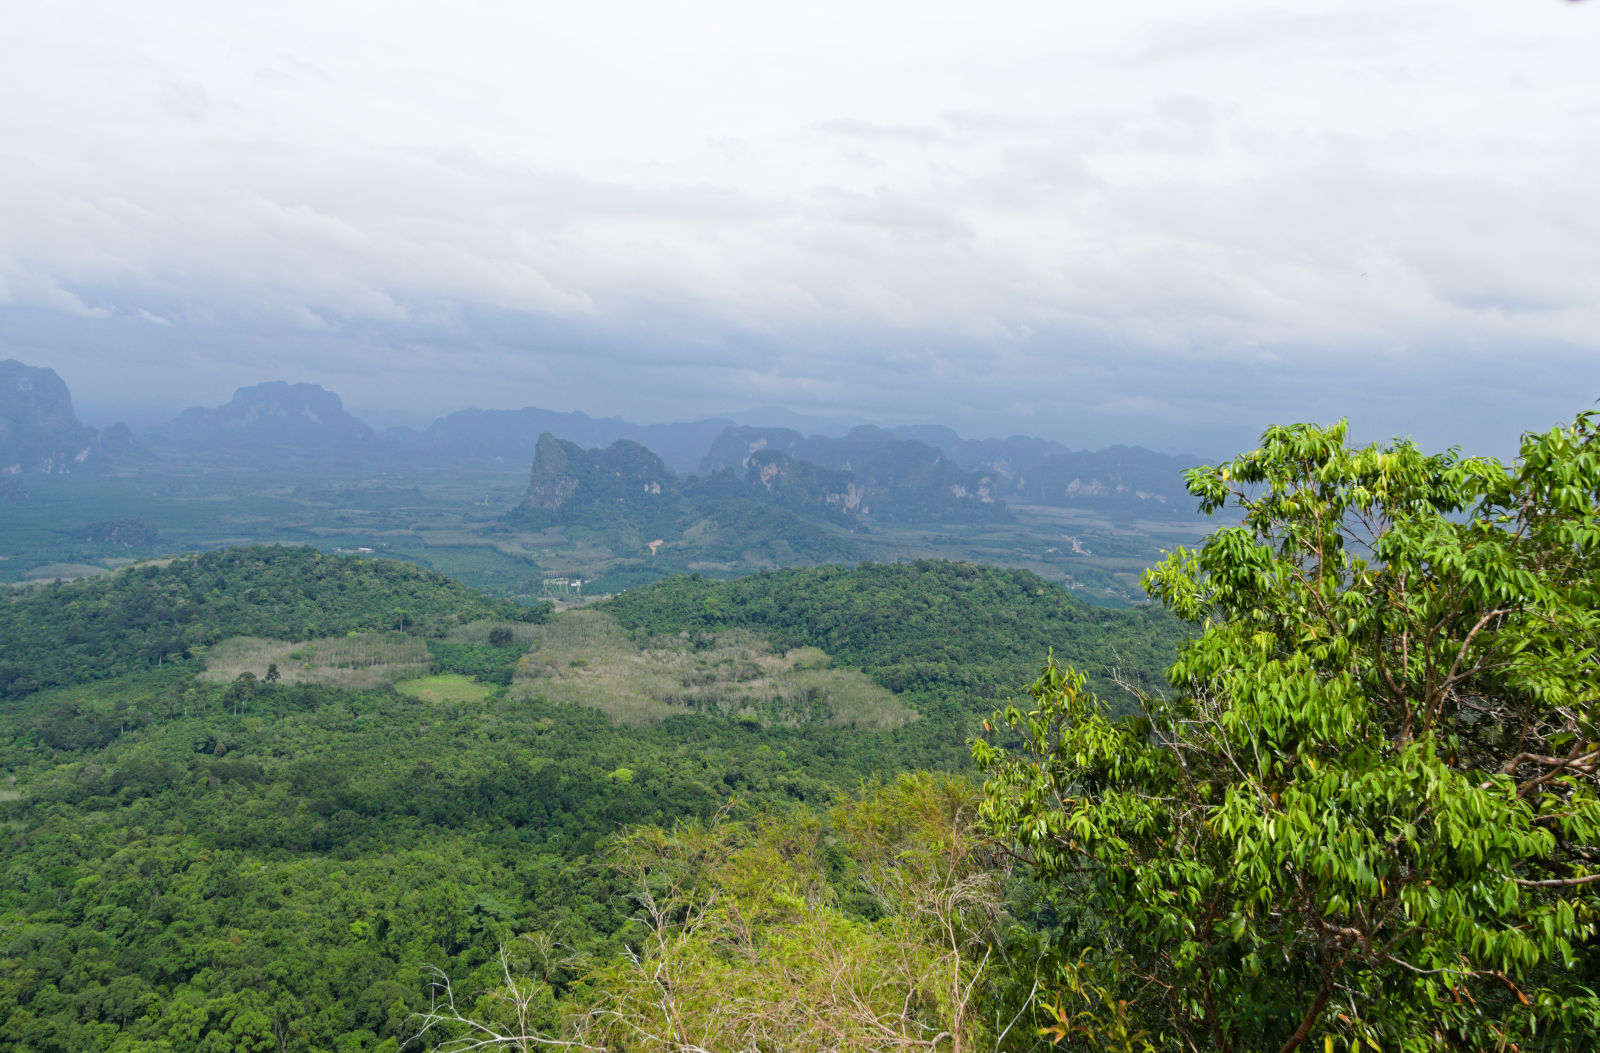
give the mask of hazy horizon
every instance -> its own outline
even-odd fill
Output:
[[[1001,439],[1023,436],[1051,439],[1073,449],[1092,451],[1119,445],[1138,446],[1160,453],[1218,461],[1248,448],[1248,442],[1229,448],[1159,444],[1148,439],[1112,439],[1075,443],[1043,432],[1020,429],[989,432],[966,430],[950,420],[873,418],[855,415],[802,414],[780,406],[755,406],[680,418],[636,419],[619,413],[550,405],[455,405],[435,411],[419,409],[409,411],[353,404],[337,390],[345,411],[380,435],[392,428],[409,428],[420,431],[450,414],[474,408],[510,412],[531,408],[559,412],[583,412],[593,420],[618,419],[632,425],[669,425],[728,419],[733,425],[787,428],[811,435],[842,436],[857,426],[941,426],[953,429],[963,439]],[[136,432],[154,433],[188,408],[212,409],[227,403],[227,397],[214,403],[186,405],[93,403],[81,405],[74,392],[73,406],[78,419],[87,425],[102,429],[116,423],[126,423]],[[1459,441],[1453,443],[1465,452],[1511,459],[1516,454],[1514,435],[1496,449]],[[1393,435],[1361,434],[1353,426],[1352,441],[1365,442],[1414,437],[1407,432]],[[1562,417],[1529,424],[1518,432],[1546,430],[1565,421]],[[1333,424],[1337,418],[1327,418],[1314,423]],[[1263,427],[1288,421],[1263,421]]]

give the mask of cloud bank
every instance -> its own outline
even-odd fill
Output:
[[[0,89],[23,104],[0,110],[0,353],[59,369],[84,404],[221,402],[235,386],[264,379],[317,380],[357,405],[442,412],[463,405],[547,405],[660,421],[765,404],[893,421],[941,419],[973,434],[1031,432],[1091,446],[1121,440],[1226,453],[1275,420],[1351,416],[1360,432],[1507,451],[1518,429],[1549,424],[1600,398],[1600,80],[1600,8],[1578,4],[1308,2],[1289,12],[1241,0],[1098,6],[864,2],[775,7],[743,4],[282,4],[258,11],[164,1],[121,11],[67,3],[18,13],[0,47]]]

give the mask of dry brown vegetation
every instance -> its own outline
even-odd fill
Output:
[[[782,724],[823,723],[872,730],[892,729],[917,717],[899,698],[858,671],[828,668],[828,655],[813,647],[779,652],[758,635],[740,629],[723,633],[634,638],[608,612],[587,608],[564,613],[545,625],[529,626],[531,650],[518,664],[516,690],[522,694],[598,707],[619,723],[654,723],[676,713],[702,712]]]
[[[237,637],[217,643],[206,656],[205,679],[228,683],[246,671],[262,680],[274,664],[283,683],[307,682],[357,689],[389,687],[398,680],[422,676],[430,669],[430,658],[425,640],[397,633],[367,633],[295,643],[252,637]]]

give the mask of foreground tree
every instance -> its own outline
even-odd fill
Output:
[[[1058,956],[1080,992],[1088,969],[1117,991],[1088,1008],[1052,1002],[1042,1030],[1057,1039],[1098,1034],[1109,1024],[1148,1048],[1218,1049],[1590,1049],[1599,1029],[1600,783],[1600,447],[1593,413],[1566,427],[1525,437],[1517,463],[1424,453],[1408,442],[1351,449],[1343,427],[1276,427],[1231,464],[1192,470],[1188,484],[1205,511],[1237,510],[1241,525],[1216,531],[1197,551],[1179,550],[1145,576],[1146,589],[1196,628],[1170,672],[1171,697],[1144,697],[1147,718],[1111,721],[1078,675],[1050,663],[1034,687],[1031,711],[1004,710],[1012,738],[975,743],[974,756],[989,778],[982,818],[1054,892],[1069,921]]]
[[[977,1047],[991,1025],[984,1004],[998,943],[995,925],[1004,908],[1004,870],[990,865],[984,841],[971,831],[978,790],[969,780],[920,773],[865,787],[861,796],[832,810],[832,839],[815,820],[773,818],[633,831],[614,842],[611,859],[638,902],[639,942],[634,957],[597,971],[588,981],[600,996],[590,1012],[592,1041],[607,1048],[680,1053],[703,1050],[872,1051],[966,1051]],[[875,918],[841,910],[828,875],[829,840],[856,907]]]
[[[520,942],[501,954],[501,984],[467,1005],[443,974],[435,974],[433,1006],[417,1017],[419,1039],[439,1051],[566,1049],[677,1053],[772,1050],[794,1053],[953,1053],[997,1047],[1022,1015],[997,1011],[1007,873],[972,826],[980,793],[969,778],[916,773],[865,786],[858,797],[839,803],[828,817],[760,815],[628,830],[614,838],[607,853],[608,866],[637,907],[626,956],[592,966],[563,1002],[547,980],[553,945]]]

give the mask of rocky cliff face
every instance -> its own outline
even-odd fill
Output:
[[[763,449],[752,453],[746,460],[749,486],[779,506],[804,516],[820,516],[844,525],[851,525],[860,517],[870,514],[871,509],[864,501],[865,494],[849,473],[821,467],[809,461],[798,460],[779,450]]]
[[[849,483],[833,486],[841,494],[834,507],[880,520],[974,522],[1005,520],[1010,516],[993,473],[965,468],[938,449],[921,441],[899,438],[876,427],[860,427],[841,438],[802,435],[790,429],[730,428],[717,438],[702,465],[702,471],[731,470],[741,472],[780,456],[846,476]]]
[[[1000,439],[964,440],[944,427],[902,427],[889,430],[890,435],[921,440],[937,447],[962,466],[991,476],[1001,497],[1014,502],[1069,507],[1081,506],[1121,514],[1189,516],[1195,513],[1195,501],[1187,492],[1183,471],[1203,462],[1197,456],[1160,454],[1140,447],[1115,446],[1095,451],[1073,451],[1053,441],[1023,436]]]
[[[581,480],[573,462],[572,450],[580,455],[584,452],[574,444],[562,441],[545,431],[537,442],[529,486],[522,505],[523,510],[530,513],[554,513],[560,510],[576,492]]]
[[[52,369],[27,366],[12,359],[0,363],[0,475],[63,474],[92,467],[98,459],[99,437],[95,430],[84,426],[76,419],[67,387]]]
[[[604,528],[619,522],[631,522],[641,526],[658,525],[663,529],[683,515],[683,501],[674,475],[655,454],[637,443],[622,439],[601,450],[587,450],[574,443],[559,439],[545,432],[537,443],[528,489],[517,516],[529,526],[578,523]]]
[[[772,567],[861,558],[845,532],[861,525],[854,511],[860,497],[848,476],[771,452],[756,456],[742,473],[727,470],[679,479],[654,453],[637,443],[621,440],[604,449],[586,449],[546,433],[539,438],[525,499],[509,518],[522,529],[542,530],[551,527],[589,531],[617,552],[657,559],[665,552],[686,559],[743,560]]]
[[[1004,439],[964,440],[948,428],[937,426],[882,428],[863,425],[841,438],[807,436],[788,428],[731,427],[718,436],[702,464],[702,472],[730,468],[741,472],[758,458],[776,452],[849,473],[862,494],[863,513],[880,518],[980,519],[1000,515],[1005,503],[1087,508],[1118,514],[1187,516],[1195,513],[1195,503],[1186,488],[1183,470],[1202,462],[1197,457],[1166,455],[1138,447],[1116,446],[1096,451],[1074,451],[1052,441],[1022,435]]]

